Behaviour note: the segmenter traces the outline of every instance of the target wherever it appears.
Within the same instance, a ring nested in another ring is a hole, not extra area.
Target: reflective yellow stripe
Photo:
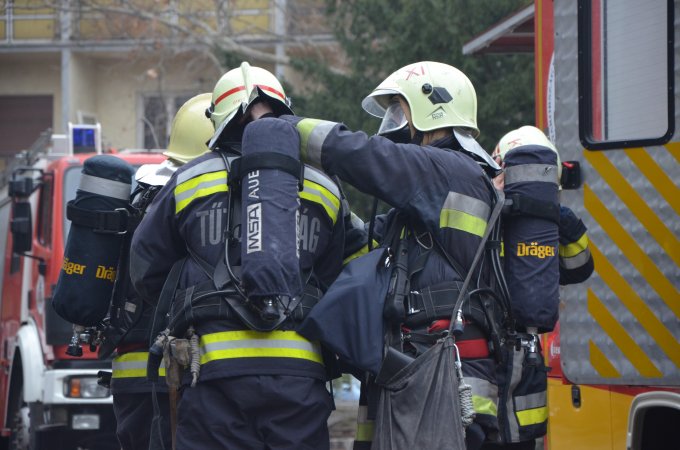
[[[664,376],[662,372],[655,364],[647,353],[630,334],[631,331],[622,325],[617,319],[607,308],[590,288],[587,291],[587,305],[588,311],[595,321],[618,348],[633,366],[643,377],[650,378],[660,378]]]
[[[548,417],[548,412],[547,405],[542,407],[515,412],[520,426],[525,426],[538,424],[547,421]]]
[[[596,371],[601,377],[608,378],[620,378],[621,374],[609,360],[607,357],[592,340],[589,340],[589,351],[590,361]]]
[[[264,357],[293,358],[303,359],[322,364],[323,362],[319,345],[309,341],[293,331],[283,331],[261,332],[249,330],[229,331],[209,334],[202,336],[200,344],[202,353],[201,364],[216,360],[238,358]]]
[[[372,442],[374,433],[374,421],[370,420],[366,420],[368,421],[361,423],[357,423],[357,428],[355,438],[356,441]]]
[[[497,416],[497,406],[495,402],[489,398],[472,394],[473,407],[474,411],[479,414],[484,414],[488,415]]]
[[[559,255],[566,258],[573,257],[579,254],[585,250],[588,246],[588,237],[585,232],[576,242],[566,245],[559,245]]]
[[[228,192],[227,179],[227,173],[225,169],[221,171],[212,172],[202,175],[184,182],[176,186],[174,192],[176,204],[175,210],[176,214],[183,210],[189,203],[195,199],[219,192]]]
[[[296,128],[300,134],[301,142],[300,152],[304,162],[318,166],[321,166],[321,150],[323,143],[330,132],[337,123],[314,119],[304,119],[297,123]]]
[[[440,217],[440,228],[452,228],[482,237],[486,229],[487,223],[486,221],[480,218],[464,212],[450,209],[442,209]]]
[[[114,358],[112,365],[112,378],[146,378],[147,372],[148,352],[130,352]],[[165,369],[162,362],[159,368],[159,376],[165,376]]]
[[[338,214],[340,207],[340,200],[327,189],[323,186],[310,180],[304,179],[304,190],[300,194],[301,198],[317,203],[323,207],[327,214],[331,219],[333,224],[336,223]]]
[[[296,127],[300,133],[301,143],[301,154],[304,160],[306,160],[308,155],[308,148],[309,138],[313,129],[323,121],[316,119],[306,118],[297,123]]]
[[[345,265],[354,259],[358,258],[359,257],[368,253],[368,244],[366,244],[357,251],[349,256],[343,260],[343,265]],[[376,248],[380,245],[375,241],[373,241],[373,245],[372,248]]]

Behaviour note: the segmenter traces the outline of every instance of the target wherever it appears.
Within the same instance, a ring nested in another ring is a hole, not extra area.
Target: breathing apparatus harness
[[[240,267],[231,260],[230,249],[236,248],[241,239],[234,231],[233,226],[240,221],[235,212],[240,210],[234,198],[240,193],[242,179],[251,171],[262,169],[274,169],[284,171],[298,180],[298,190],[302,189],[304,178],[304,165],[296,160],[274,152],[265,152],[251,155],[228,157],[226,150],[217,150],[227,169],[229,190],[224,235],[224,250],[216,266],[212,266],[188,247],[189,258],[196,262],[209,279],[201,283],[182,290],[177,290],[177,283],[186,259],[176,262],[166,280],[155,314],[149,361],[147,371],[149,379],[153,381],[158,378],[158,369],[164,354],[173,341],[177,345],[182,339],[176,338],[186,334],[189,339],[189,345],[182,344],[181,355],[177,359],[191,365],[192,387],[196,383],[199,373],[198,339],[192,325],[204,321],[237,318],[250,329],[267,332],[282,328],[294,329],[294,323],[299,323],[320,298],[322,293],[316,285],[313,270],[303,275],[304,293],[297,297],[280,296],[250,299],[243,288],[240,277]],[[171,320],[162,328],[168,316]],[[186,356],[186,351],[190,351],[194,355]]]
[[[67,204],[67,218],[74,224],[92,229],[94,233],[123,236],[120,251],[120,256],[111,298],[109,314],[96,325],[88,327],[73,324],[73,333],[66,351],[67,355],[79,357],[83,355],[82,344],[88,345],[91,352],[99,350],[99,358],[105,358],[111,355],[114,350],[129,334],[141,319],[143,310],[141,301],[131,302],[128,296],[132,289],[129,277],[129,253],[132,236],[149,205],[162,186],[138,184],[130,196],[131,201],[127,208],[119,208],[113,211],[96,211],[80,208],[72,201]],[[134,333],[143,340],[147,335],[147,329]]]

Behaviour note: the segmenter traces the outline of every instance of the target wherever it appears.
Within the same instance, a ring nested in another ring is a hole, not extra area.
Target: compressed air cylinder
[[[558,230],[559,192],[557,173],[557,155],[554,150],[538,145],[524,145],[508,151],[504,158],[505,168],[505,196],[515,203],[515,207],[521,205],[526,208],[524,211],[508,215],[503,217],[504,272],[510,293],[512,311],[519,329],[534,327],[540,332],[545,332],[553,329],[558,318],[559,294]],[[539,217],[542,212],[547,215],[551,211],[554,218]]]
[[[57,313],[66,320],[75,324],[86,326],[93,326],[103,319],[108,312],[123,241],[123,233],[126,222],[126,212],[129,207],[132,178],[134,174],[134,168],[122,159],[109,155],[96,155],[85,161],[79,186],[74,200],[70,201],[67,207],[67,217],[72,222],[67,239],[62,266],[52,302]]]
[[[260,168],[246,172],[241,181],[242,244],[241,251],[241,271],[242,283],[249,298],[285,296],[298,298],[303,291],[300,270],[298,236],[299,210],[298,178],[288,171],[272,168],[276,161],[299,165],[300,138],[294,127],[283,121],[264,118],[253,122],[246,127],[243,138],[242,153],[244,160],[256,161]],[[272,133],[275,128],[280,128],[282,132]]]

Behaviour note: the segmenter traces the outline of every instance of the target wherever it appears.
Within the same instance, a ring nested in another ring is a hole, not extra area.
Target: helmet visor
[[[408,122],[405,113],[398,99],[393,98],[386,109],[382,122],[378,131],[379,136],[389,133],[399,130],[407,126]]]

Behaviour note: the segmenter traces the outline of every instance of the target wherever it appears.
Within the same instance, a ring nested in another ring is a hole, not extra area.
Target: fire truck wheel
[[[29,431],[30,427],[29,408],[25,403],[21,402],[21,405],[17,405],[18,409],[15,411],[12,424],[12,434],[10,444],[10,450],[20,450],[29,449],[30,435]]]
[[[13,386],[10,396],[12,400],[8,414],[11,419],[11,434],[8,447],[9,450],[28,450],[32,448],[31,441],[31,433],[30,408],[23,400],[23,383],[19,382]]]

